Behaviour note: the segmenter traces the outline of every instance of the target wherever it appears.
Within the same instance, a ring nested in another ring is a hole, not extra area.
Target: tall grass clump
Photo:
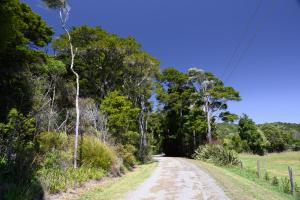
[[[38,146],[40,155],[39,159],[41,164],[37,174],[40,181],[45,191],[52,193],[56,193],[80,186],[84,182],[91,180],[98,180],[107,174],[110,170],[115,161],[116,157],[113,151],[106,145],[94,136],[87,135],[81,138],[79,153],[80,156],[78,162],[80,163],[80,167],[76,169],[73,168],[73,150],[74,138],[73,136],[69,136],[65,133],[45,132],[37,137]]]
[[[206,161],[211,162],[218,165],[225,166],[230,165],[237,166],[235,165],[240,165],[241,162],[236,152],[232,150],[228,150],[223,147],[224,146],[218,145],[212,145],[208,144],[210,145],[201,146],[196,150],[193,156],[194,159]]]
[[[81,165],[90,167],[103,169],[105,170],[109,170],[110,168],[114,163],[116,159],[116,157],[114,153],[108,146],[103,143],[98,139],[92,136],[85,136],[82,141],[82,143],[80,147],[80,153]]]

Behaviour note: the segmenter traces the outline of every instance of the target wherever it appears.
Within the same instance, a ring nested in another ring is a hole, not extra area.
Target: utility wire
[[[240,39],[237,44],[226,66],[225,67],[221,76],[221,79],[223,79],[227,71],[230,67],[236,54],[237,54],[238,50],[241,46],[249,30],[252,23],[255,19],[258,12],[261,7],[263,0],[258,0],[257,3],[256,7],[254,11],[250,17],[245,27],[245,28],[242,33]]]
[[[256,39],[258,32],[262,30],[264,23],[262,23],[261,26],[257,26],[257,27],[253,35],[248,42],[245,49],[244,50],[240,55],[236,63],[233,67],[229,74],[224,80],[224,81],[228,81],[231,77],[235,71],[238,67],[242,59],[248,51],[250,48],[255,39]],[[265,18],[272,15],[275,8],[275,6],[277,2],[277,0],[272,0],[273,3],[269,13],[265,15]]]

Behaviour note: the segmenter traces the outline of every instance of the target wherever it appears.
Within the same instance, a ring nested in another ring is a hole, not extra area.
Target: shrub
[[[134,153],[136,150],[134,146],[130,145],[118,145],[116,149],[116,151],[118,155],[122,160],[124,166],[128,169],[130,169],[134,167],[136,163],[136,159],[135,158]]]
[[[266,170],[264,177],[265,180],[268,181],[270,180],[270,177],[268,172]]]
[[[86,181],[90,179],[99,179],[103,177],[105,175],[104,170],[100,169],[93,168],[81,167],[77,169],[70,167],[71,168],[64,169],[58,168],[54,169],[50,169],[42,168],[42,169],[38,171],[39,178],[42,183],[44,190],[46,190],[50,192],[51,193],[57,193],[61,191],[66,191],[68,188],[75,187],[79,186],[81,183]]]
[[[271,185],[272,184],[274,186],[278,186],[279,184],[279,182],[277,176],[274,176],[272,179]]]
[[[286,177],[284,178],[282,178],[281,181],[281,187],[283,192],[286,193],[290,193],[290,182],[288,178]]]
[[[239,135],[237,134],[231,134],[227,136],[224,139],[223,143],[224,147],[230,150],[233,150],[237,152],[237,153],[241,153],[244,149],[243,148],[243,144],[241,139]]]
[[[227,165],[239,165],[241,162],[236,153],[237,152],[231,151],[233,150],[228,150],[224,148],[220,145],[206,145],[204,146],[200,146],[195,152],[193,156],[194,158],[195,159],[213,162],[213,163],[224,166]]]
[[[113,151],[110,148],[95,137],[91,136],[84,136],[83,140],[80,147],[80,157],[81,165],[90,167],[95,168],[100,168],[105,170],[109,170],[115,161],[116,160],[116,156],[115,156]]]
[[[38,145],[40,153],[46,153],[50,151],[57,150],[61,150],[66,149],[68,142],[68,137],[66,133],[46,132],[42,132],[44,133],[39,134],[37,138]]]

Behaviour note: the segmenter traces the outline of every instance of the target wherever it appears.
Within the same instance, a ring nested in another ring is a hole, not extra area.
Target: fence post
[[[294,182],[293,171],[291,166],[288,166],[289,177],[290,181],[291,189],[291,194],[294,194],[295,192],[295,187]]]
[[[240,165],[242,171],[244,167],[243,165],[243,162],[241,160]]]
[[[257,175],[259,179],[261,177],[260,164],[260,160],[257,160]]]

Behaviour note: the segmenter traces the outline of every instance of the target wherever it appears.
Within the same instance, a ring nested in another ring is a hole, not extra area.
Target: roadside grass
[[[260,156],[247,154],[240,154],[239,157],[242,161],[245,168],[252,170],[256,170],[257,162],[257,160],[260,160],[261,164],[261,170],[263,176],[267,170],[271,178],[274,176],[281,177],[288,177],[288,165],[290,165],[293,169],[294,178],[296,183],[300,186],[300,152],[284,152],[282,153],[272,153],[264,156]]]
[[[290,200],[295,199],[293,196],[283,193],[278,186],[273,186],[268,182],[262,179],[257,179],[254,172],[254,174],[250,171],[242,170],[237,167],[222,167],[216,166],[212,164],[201,161],[195,160],[191,160],[196,164],[202,169],[207,171],[217,182],[221,186],[225,192],[231,199],[236,200],[252,200],[256,199],[261,200]]]
[[[127,192],[134,189],[146,179],[148,178],[156,167],[157,166],[157,162],[153,162],[148,164],[143,165],[139,165],[137,169],[136,169],[132,172],[128,172],[128,173],[121,177],[111,179],[102,184],[91,189],[84,193],[80,194],[77,200],[113,200],[122,198]]]

